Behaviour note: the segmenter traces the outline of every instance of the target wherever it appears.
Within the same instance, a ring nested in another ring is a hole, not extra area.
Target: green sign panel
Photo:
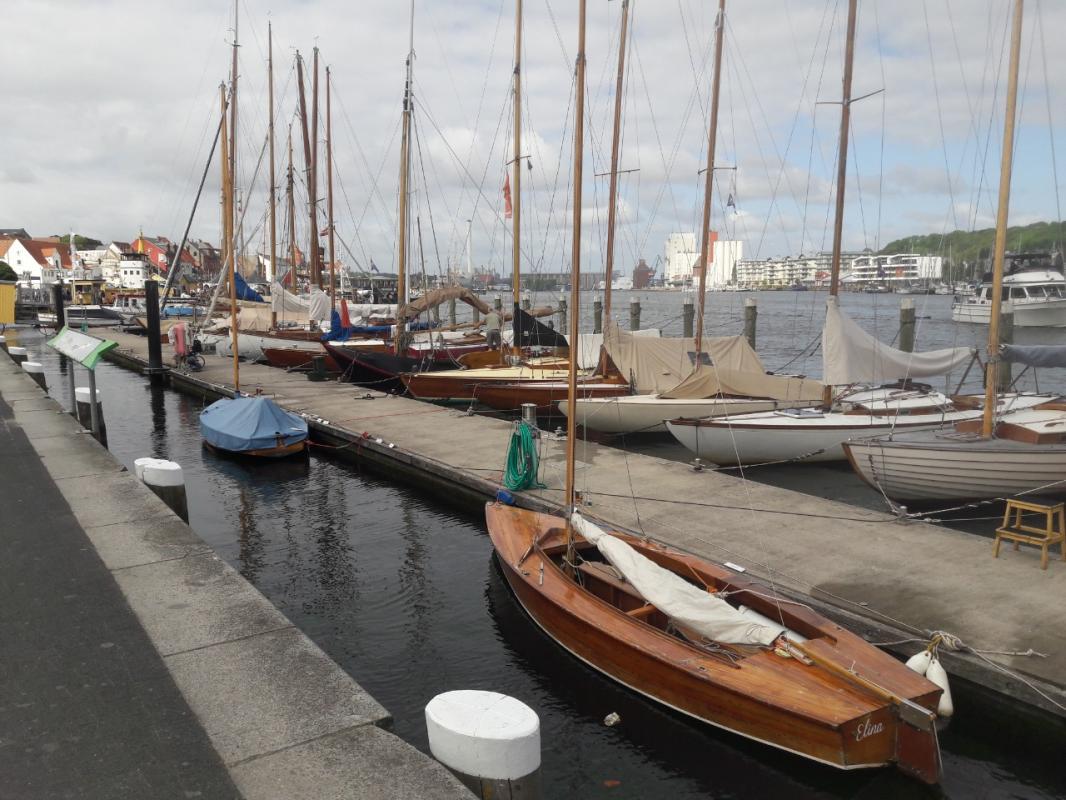
[[[45,343],[58,352],[76,361],[91,370],[95,368],[96,364],[104,353],[118,347],[118,343],[114,341],[101,339],[76,331],[64,326],[57,335]]]

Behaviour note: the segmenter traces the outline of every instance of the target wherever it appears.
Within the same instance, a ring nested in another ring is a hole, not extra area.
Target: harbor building
[[[943,258],[939,256],[926,256],[914,254],[898,254],[886,255],[864,254],[852,259],[844,271],[842,282],[848,284],[871,285],[887,285],[895,288],[912,284],[926,284],[941,281],[943,276]]]
[[[667,239],[665,245],[664,272],[664,281],[669,285],[679,286],[694,283],[699,277],[700,248],[694,233],[673,233]],[[717,231],[709,231],[709,239],[712,245],[709,260],[708,287],[723,287],[734,282],[734,276],[736,265],[743,255],[743,242],[738,240],[719,240]]]

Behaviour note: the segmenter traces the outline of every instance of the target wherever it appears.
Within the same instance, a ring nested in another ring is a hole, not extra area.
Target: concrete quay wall
[[[0,358],[0,394],[14,411],[14,422],[22,429],[126,599],[244,798],[248,800],[288,798],[395,798],[457,800],[473,797],[444,767],[385,729],[391,718],[386,710],[188,527],[8,358]]]

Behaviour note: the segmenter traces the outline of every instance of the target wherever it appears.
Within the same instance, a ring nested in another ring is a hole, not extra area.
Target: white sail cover
[[[907,352],[890,347],[869,334],[839,309],[837,298],[830,296],[827,300],[827,312],[822,337],[823,363],[823,382],[832,385],[848,385],[856,383],[877,383],[907,378],[920,378],[944,375],[969,361],[974,353],[970,348],[951,348],[925,352]]]
[[[273,282],[271,286],[271,309],[280,316],[284,313],[295,314],[302,314],[305,320],[307,315],[309,304],[308,298],[296,295],[288,291],[279,282]]]
[[[311,321],[321,322],[330,320],[331,310],[330,298],[325,292],[320,289],[314,288],[309,297],[309,303],[308,316]]]
[[[581,333],[579,337],[579,369],[593,369],[598,365],[601,351],[604,341],[604,335],[600,333]],[[657,329],[642,329],[630,332],[632,336],[640,337],[661,338],[661,331]]]
[[[642,555],[625,542],[575,513],[570,517],[575,530],[588,541],[594,544],[603,555],[648,602],[680,625],[716,642],[736,644],[769,645],[787,630],[782,626],[764,624],[757,619],[746,615],[723,600],[697,587]]]

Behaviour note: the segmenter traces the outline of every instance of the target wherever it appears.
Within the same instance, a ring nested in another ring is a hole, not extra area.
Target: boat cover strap
[[[1036,367],[1066,367],[1066,346],[1058,345],[1027,346],[1015,345],[1002,345],[1000,352],[1001,358],[1006,361]]]

